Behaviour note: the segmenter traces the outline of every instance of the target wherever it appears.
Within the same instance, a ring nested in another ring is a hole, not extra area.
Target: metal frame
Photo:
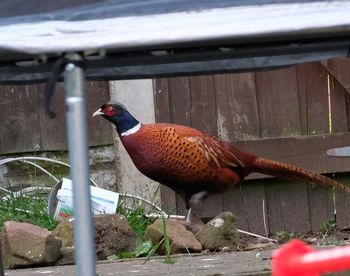
[[[75,251],[76,271],[77,275],[92,276],[96,276],[96,263],[95,248],[93,232],[93,223],[91,210],[90,191],[88,151],[87,117],[85,98],[85,79],[84,70],[73,62],[82,60],[80,56],[76,54],[68,54],[66,57],[71,61],[66,65],[64,73],[64,82],[66,94],[66,107],[68,138],[69,159],[71,166],[70,174],[73,184],[73,206],[75,218],[74,223],[74,235]]]
[[[116,79],[139,78],[187,74],[248,71],[258,68],[262,69],[284,66],[302,62],[349,55],[348,35],[350,28],[348,9],[350,2],[346,1],[270,1],[250,1],[248,5],[235,5],[225,0],[213,6],[213,1],[144,1],[135,1],[143,4],[139,7],[126,2],[127,6],[120,5],[120,1],[108,1],[107,5],[94,1],[94,5],[84,5],[82,9],[73,7],[72,11],[56,9],[47,0],[45,5],[30,6],[32,17],[25,16],[22,22],[19,16],[9,18],[3,15],[0,26],[1,47],[4,51],[0,51],[0,83],[24,83],[46,81],[52,71],[52,65],[61,53],[79,51],[85,54],[86,70],[78,66],[76,61],[81,61],[81,57],[73,52],[65,57],[70,60],[65,69],[64,79],[66,90],[68,144],[73,186],[74,212],[76,217],[74,225],[74,235],[76,250],[77,275],[95,275],[96,266],[90,196],[86,110],[85,106],[84,83],[85,77],[92,79]],[[119,18],[107,17],[108,14],[120,14]],[[45,16],[50,19],[44,25],[41,21]],[[138,13],[145,8],[153,13]],[[13,9],[2,9],[2,13],[7,14]],[[40,14],[46,10],[46,5],[50,7],[48,14]],[[2,264],[0,264],[0,276],[4,275]],[[90,55],[98,48],[102,53]],[[5,1],[3,5],[10,7],[10,1]],[[13,20],[13,24],[8,24],[9,20]],[[245,1],[234,1],[240,3]]]

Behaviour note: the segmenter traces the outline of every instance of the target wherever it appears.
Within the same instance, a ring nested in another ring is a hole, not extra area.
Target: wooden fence
[[[350,170],[349,159],[327,157],[325,153],[328,148],[347,145],[350,137],[349,131],[350,115],[348,102],[350,87],[350,63],[346,58],[322,63],[311,63],[280,70],[265,72],[156,79],[155,86],[156,117],[158,121],[179,123],[192,126],[231,142],[244,149],[262,156],[291,163],[323,173],[346,172]],[[231,191],[208,199],[201,215],[207,218],[215,216],[220,211],[231,211],[235,213],[240,228],[258,233],[265,233],[264,219],[269,233],[285,230],[305,232],[318,230],[321,224],[333,219],[335,207],[338,227],[350,227],[350,196],[336,190],[334,198],[332,190],[272,179],[255,174],[248,180]],[[25,152],[59,150],[66,150],[66,130],[64,92],[61,84],[57,89],[52,106],[58,116],[52,121],[48,118],[42,106],[44,85],[28,85],[24,86],[2,86],[0,106],[0,154]],[[90,146],[109,144],[113,142],[110,126],[101,120],[92,120],[90,114],[109,99],[108,82],[86,82],[87,94]],[[185,214],[183,202],[169,189],[162,187],[161,194],[164,207],[171,212],[175,207],[180,214]],[[345,182],[349,182],[349,174],[337,174],[337,178]]]
[[[0,106],[0,153],[3,154],[27,152],[40,151],[65,150],[67,146],[66,119],[65,114],[64,91],[62,84],[58,84],[56,88],[56,92],[52,101],[52,109],[58,114],[54,119],[50,119],[45,112],[43,104],[44,88],[44,84],[38,85],[21,85],[17,86],[9,85],[0,87],[0,93],[1,97]],[[110,126],[101,120],[93,120],[91,114],[103,103],[109,101],[109,89],[108,82],[86,82],[87,107],[89,130],[89,142],[90,146],[112,144],[113,140]]]
[[[333,147],[349,145],[349,118],[350,62],[346,59],[333,60],[299,65],[280,70],[251,73],[169,78],[156,79],[154,91],[157,121],[178,123],[194,127],[233,143],[243,149],[262,156],[295,164],[321,173],[348,172],[350,168],[350,160],[326,156],[326,150]],[[207,200],[201,216],[207,218],[215,216],[219,211],[232,211],[236,216],[239,228],[258,233],[273,233],[283,230],[302,232],[318,231],[321,224],[334,219],[335,207],[337,224],[341,228],[350,226],[350,196],[338,191],[333,195],[332,189],[308,186],[304,184],[265,178],[256,174],[233,190],[222,195],[215,195]],[[164,207],[169,211],[176,209],[181,214],[185,214],[184,203],[167,187],[161,187],[161,194]],[[350,177],[347,173],[336,175],[340,180],[349,182]]]

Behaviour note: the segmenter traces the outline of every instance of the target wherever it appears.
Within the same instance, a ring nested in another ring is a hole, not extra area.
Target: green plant
[[[5,222],[11,220],[21,222],[25,222],[37,225],[41,227],[46,228],[50,230],[54,229],[58,223],[55,219],[48,214],[47,209],[47,196],[37,191],[36,193],[30,196],[23,194],[15,194],[15,193],[4,196],[0,198],[0,227],[2,228]]]
[[[175,263],[173,259],[170,256],[171,252],[170,245],[170,240],[168,235],[167,228],[166,220],[163,218],[162,220],[163,224],[163,228],[164,240],[166,252],[166,257],[164,261],[164,262],[168,264],[172,264]]]
[[[121,200],[118,205],[117,209],[117,213],[124,215],[127,219],[131,227],[135,232],[138,237],[143,241],[133,252],[124,252],[116,256],[116,255],[109,256],[108,259],[132,258],[139,257],[146,257],[146,262],[151,257],[155,255],[157,251],[163,243],[165,244],[166,256],[164,262],[169,264],[173,264],[174,262],[170,255],[170,242],[169,238],[167,234],[167,228],[166,219],[162,217],[163,225],[163,230],[164,236],[157,244],[153,245],[148,241],[145,241],[145,232],[148,226],[153,223],[155,219],[146,215],[145,207],[138,202],[132,202],[131,207],[128,207],[125,201]]]
[[[331,219],[331,220],[324,222],[320,225],[320,231],[325,235],[332,233],[336,230],[336,224],[334,219]]]
[[[321,245],[327,246],[328,245],[337,246],[341,246],[346,245],[346,242],[344,240],[340,240],[336,237],[328,236],[330,237],[325,237],[323,240],[322,238]]]
[[[276,232],[275,235],[276,239],[280,241],[281,242],[285,242],[290,240],[294,238],[295,237],[295,233],[293,232],[291,232],[287,230],[283,230],[283,231]]]
[[[132,258],[143,257],[148,255],[153,246],[151,242],[147,241],[146,241],[142,243],[132,252],[124,252],[118,255],[112,255],[107,258],[109,260],[119,259]]]
[[[145,232],[148,225],[149,225],[154,222],[154,218],[147,217],[145,213],[145,208],[141,205],[137,205],[136,207],[134,202],[133,205],[135,206],[130,207],[130,208],[126,206],[125,202],[121,200],[118,205],[117,209],[117,213],[125,216],[127,219],[131,227],[139,238],[143,241],[144,241]]]

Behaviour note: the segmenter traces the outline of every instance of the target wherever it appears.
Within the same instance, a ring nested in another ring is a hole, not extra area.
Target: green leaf
[[[135,256],[134,252],[124,252],[120,254],[117,256],[121,259],[130,258],[135,258]]]
[[[119,256],[114,254],[115,255],[111,255],[107,257],[107,260],[116,260],[121,258]]]
[[[152,244],[150,241],[145,241],[147,242],[144,242],[137,247],[134,252],[136,258],[137,257],[144,256],[149,253],[152,248],[153,245]]]
[[[168,235],[167,234],[167,226],[166,221],[163,217],[162,221],[163,223],[163,230],[165,245],[166,253],[166,257],[164,261],[164,263],[169,264],[173,264],[176,262],[171,258],[170,254],[171,256],[170,240]]]

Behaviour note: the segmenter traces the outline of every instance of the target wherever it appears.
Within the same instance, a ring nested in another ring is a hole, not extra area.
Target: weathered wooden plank
[[[289,163],[321,173],[342,172],[350,171],[350,164],[346,158],[336,158],[327,156],[326,151],[327,149],[335,147],[347,146],[350,139],[350,133],[336,133],[334,134],[317,135],[307,136],[263,139],[246,141],[239,141],[233,144],[240,148],[253,153],[257,155],[276,160]],[[314,162],[314,160],[321,160],[318,162]],[[322,167],[318,165],[322,163]]]
[[[42,150],[66,150],[67,148],[66,113],[64,100],[65,94],[63,83],[58,83],[56,87],[56,91],[51,104],[52,109],[55,111],[56,115],[55,119],[50,119],[47,115],[43,105],[43,101],[45,86],[43,85],[38,85],[37,88],[40,94],[38,106],[39,107],[40,127],[40,132],[42,144]],[[89,146],[105,145],[113,143],[112,133],[112,129],[110,125],[105,123],[103,120],[98,120],[92,118],[92,114],[104,103],[109,102],[109,86],[108,82],[92,82],[86,81],[85,86],[88,128],[89,138],[88,137]]]
[[[51,101],[51,108],[56,114],[55,118],[51,119],[48,116],[44,108],[44,100],[45,84],[41,84],[37,85],[39,95],[38,110],[40,121],[39,120],[40,128],[40,133],[42,144],[42,151],[57,150],[67,150],[67,138],[66,117],[65,94],[64,86],[61,82],[56,84],[55,93]]]
[[[336,202],[335,200],[336,206],[335,205],[336,210],[336,219],[337,227],[340,229],[350,228],[350,195],[341,191],[337,190],[336,192],[335,190]],[[337,176],[337,180],[343,183],[348,184],[350,185],[350,175],[349,173],[345,173]]]
[[[191,126],[202,131],[211,135],[218,135],[217,128],[215,123],[217,120],[217,110],[215,97],[214,76],[195,76],[190,78],[191,102],[190,118],[191,116]]]
[[[230,191],[225,192],[223,195],[223,210],[225,211],[229,211],[233,213],[236,219],[237,227],[242,230],[249,231],[250,231],[247,213],[246,205],[244,200],[244,196],[245,184],[239,184]],[[248,207],[251,202],[250,201],[247,205]]]
[[[27,85],[19,86],[0,86],[0,93],[1,97],[0,106],[0,116],[2,121],[0,129],[0,150],[1,154],[34,151],[40,150],[41,146],[39,122],[39,118],[37,110],[38,108],[38,93],[36,87]]]
[[[301,210],[300,206],[305,207],[305,201],[307,204],[308,198],[304,184],[278,180],[266,182],[267,202],[267,208],[269,216],[269,229],[270,233],[274,233],[285,230],[293,232],[306,232],[310,230],[310,222],[308,210]]]
[[[348,58],[342,58],[338,59],[330,60],[324,65],[328,71],[330,76],[331,84],[331,104],[332,126],[332,132],[343,132],[348,131],[350,122],[349,113],[350,87],[350,79],[347,72],[350,68],[350,62]]]
[[[316,62],[306,64],[306,82],[307,98],[308,134],[329,133],[328,92],[328,88],[327,73],[322,67],[320,63]]]
[[[103,120],[96,120],[96,118],[93,118],[92,115],[103,103],[106,103],[110,100],[109,83],[108,81],[87,81],[85,85],[86,91],[85,90],[86,95],[87,111],[88,126],[89,142],[89,146],[97,146],[104,145],[113,144],[113,137],[112,133],[113,129],[110,124],[106,124]]]
[[[170,122],[170,116],[169,95],[168,78],[162,78],[154,80],[154,90],[155,112],[155,118],[156,122]],[[170,214],[177,213],[176,206],[176,195],[174,191],[164,185],[160,185],[160,193],[162,209],[166,212]]]
[[[169,122],[171,121],[170,117],[170,113],[169,92],[169,88],[168,79],[166,78],[161,78],[159,79],[155,79],[154,82],[154,91],[153,96],[154,94],[155,110],[155,118],[156,122]]]
[[[177,77],[173,78],[169,78],[169,91],[170,113],[170,118],[172,123],[176,123],[184,125],[190,126],[190,105],[191,101],[190,96],[190,84],[189,77]]]
[[[248,231],[264,235],[269,232],[268,225],[268,220],[267,203],[265,183],[264,181],[247,181],[242,183],[243,191],[243,200],[244,204],[245,214],[248,224]],[[264,217],[264,211],[265,213],[265,219]],[[264,225],[264,220],[266,221]],[[266,229],[264,228],[266,224]]]
[[[330,189],[322,187],[318,187],[316,186],[312,187],[308,186],[308,195],[310,204],[309,208],[310,216],[310,221],[311,231],[320,231],[320,227],[321,225],[334,217],[333,202],[333,197],[332,192],[329,192]],[[343,191],[340,192],[344,193]]]
[[[299,106],[300,122],[300,127],[301,135],[305,135],[308,133],[307,118],[307,100],[306,79],[306,66],[305,64],[301,64],[296,66],[297,80],[297,84],[298,90],[297,88]]]
[[[310,231],[310,218],[308,210],[308,195],[305,183],[284,182],[281,186],[283,189],[283,193],[281,193],[281,201],[282,215],[284,219],[284,229],[294,232],[306,232]]]
[[[337,79],[346,91],[346,93],[350,95],[350,80],[348,72],[350,71],[350,62],[349,58],[336,58],[338,59],[334,59],[327,61],[327,68],[329,68],[334,74]]]
[[[261,136],[264,137],[281,137],[285,136],[298,135],[301,133],[300,126],[300,119],[297,86],[296,70],[295,67],[291,67],[291,68],[273,71],[257,72],[255,76],[256,91],[258,106],[258,112],[260,120]]]
[[[343,77],[341,69],[343,67],[338,65],[336,60],[332,60],[328,61],[318,62],[327,75],[327,87],[329,102],[329,116],[330,114],[329,122],[330,126],[329,131],[332,132],[343,132],[347,131],[348,127],[347,120],[347,108],[346,103],[350,97],[350,93],[346,89],[346,79]]]
[[[342,85],[334,78],[331,75],[329,81],[330,95],[330,99],[331,129],[332,132],[344,132],[348,131],[348,127],[347,106],[347,100],[345,96],[346,92]]]
[[[216,75],[214,76],[215,84],[215,91],[217,107],[217,125],[219,138],[226,141],[244,140],[254,138],[258,138],[260,134],[258,111],[254,79],[254,73],[245,73],[243,74],[234,74]]]
[[[329,83],[328,74],[324,69],[321,63],[317,62],[306,64],[306,80],[307,102],[308,134],[325,133],[329,133],[330,129],[329,120]],[[322,223],[333,218],[333,203],[328,200],[319,206],[319,202],[325,199],[332,198],[332,189],[326,189],[318,187],[312,188],[308,186],[309,201],[309,205],[311,208],[309,209],[311,226],[311,231],[317,231]],[[311,161],[321,169],[324,164],[325,159],[319,158],[311,158],[309,157]],[[319,208],[313,208],[312,206],[316,206]]]
[[[346,104],[346,112],[347,116],[348,128],[348,132],[350,129],[350,101],[347,101]]]
[[[283,214],[281,206],[281,201],[280,197],[281,195],[280,191],[282,185],[276,185],[276,184],[272,186],[271,182],[267,185],[266,189],[267,203],[268,225],[270,235],[271,234],[275,234],[275,233],[280,231],[285,230],[285,222],[284,224],[285,219],[283,216]],[[288,228],[290,227],[288,224]]]

